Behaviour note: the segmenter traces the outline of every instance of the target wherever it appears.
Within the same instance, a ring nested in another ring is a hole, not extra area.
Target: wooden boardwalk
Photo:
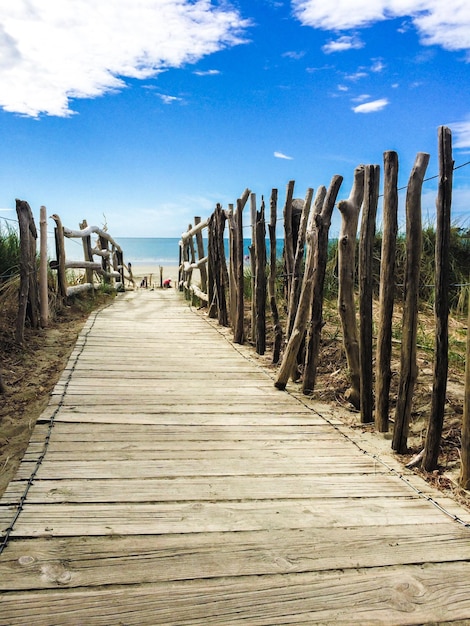
[[[343,624],[426,624],[455,621],[470,624],[470,539],[469,514],[410,473],[400,477],[399,466],[362,451],[341,426],[332,409],[275,389],[271,378],[247,351],[230,345],[219,331],[189,308],[171,289],[123,294],[113,305],[90,318],[47,408],[35,428],[23,462],[0,503],[0,522],[9,539],[0,557],[0,625],[218,625]]]

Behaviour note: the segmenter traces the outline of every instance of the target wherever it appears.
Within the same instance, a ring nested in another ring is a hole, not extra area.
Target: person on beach
[[[168,278],[164,280],[163,285],[164,288],[171,288],[171,280],[172,279]]]

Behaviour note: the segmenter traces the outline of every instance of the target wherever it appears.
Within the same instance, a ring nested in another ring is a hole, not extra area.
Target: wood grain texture
[[[419,624],[470,619],[468,571],[470,530],[452,519],[452,515],[470,523],[469,514],[410,472],[400,477],[394,458],[385,464],[353,443],[334,408],[304,399],[292,388],[288,394],[273,388],[273,373],[251,356],[248,347],[229,345],[223,333],[189,308],[172,290],[142,291],[120,295],[112,306],[89,318],[68,365],[34,431],[24,459],[0,502],[0,528],[6,530],[14,519],[19,501],[26,497],[7,546],[0,556],[0,625],[193,625],[358,624]]]

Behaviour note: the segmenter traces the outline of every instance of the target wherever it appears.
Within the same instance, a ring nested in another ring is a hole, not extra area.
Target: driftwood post
[[[373,371],[373,253],[375,234],[375,225],[379,191],[380,169],[378,165],[369,165],[365,167],[364,188],[364,196],[361,225],[359,252],[359,300],[360,322],[360,401],[361,423],[369,423],[373,421],[373,385],[372,381]]]
[[[283,212],[284,220],[284,259],[286,278],[286,284],[287,304],[289,308],[289,299],[291,291],[291,284],[293,272],[294,258],[294,246],[292,228],[292,204],[295,182],[292,180],[288,182],[286,193],[286,198]]]
[[[16,200],[16,209],[19,223],[20,241],[20,277],[19,302],[16,329],[16,341],[21,344],[24,340],[24,328],[27,315],[33,328],[39,327],[39,303],[37,289],[36,256],[36,249],[37,231],[34,222],[31,209],[28,203],[20,200]]]
[[[290,291],[288,301],[288,316],[286,332],[287,340],[290,336],[292,330],[299,301],[301,287],[302,283],[301,278],[301,266],[304,256],[305,245],[307,225],[309,215],[313,196],[313,190],[309,188],[302,206],[302,211],[299,226],[294,258],[292,269],[292,273]]]
[[[213,283],[212,294],[212,300],[209,304],[209,317],[218,317],[219,325],[228,326],[228,314],[226,300],[227,273],[223,237],[225,226],[226,216],[220,204],[217,204],[215,211],[209,219],[208,227],[209,233],[208,245],[211,282]]]
[[[234,264],[233,270],[236,288],[236,298],[234,328],[234,343],[243,344],[244,340],[244,259],[243,236],[243,221],[242,216],[243,210],[250,195],[250,192],[247,188],[241,198],[237,200],[237,207],[233,217],[233,256],[230,262]]]
[[[208,314],[208,318],[215,319],[217,316],[217,306],[216,297],[217,299],[216,282],[217,268],[216,241],[215,228],[216,230],[215,215],[215,211],[208,220],[208,253],[207,276]]]
[[[450,254],[451,209],[453,173],[452,142],[452,136],[449,128],[443,126],[439,127],[439,177],[438,194],[436,204],[437,213],[435,255],[435,300],[434,309],[436,322],[433,388],[431,406],[431,410],[425,444],[423,467],[426,471],[432,471],[437,467],[444,417],[448,370],[448,337]]]
[[[235,235],[234,204],[229,204],[226,214],[228,225],[228,231],[229,239],[228,243],[229,261],[228,271],[229,291],[229,317],[230,325],[233,332],[236,318],[236,289],[235,266],[234,262],[235,256]]]
[[[265,216],[265,204],[263,198],[260,210],[256,212],[255,241],[255,301],[256,305],[255,316],[256,323],[255,326],[256,350],[258,354],[264,355],[266,347],[266,239]]]
[[[48,288],[47,243],[47,214],[46,207],[42,206],[40,208],[40,254],[39,277],[39,287],[40,319],[41,325],[44,329],[48,325],[49,317]]]
[[[54,232],[55,238],[57,269],[58,293],[62,299],[65,299],[67,295],[67,287],[65,263],[66,259],[65,253],[64,230],[59,215],[54,214],[50,217],[55,221],[56,225]]]
[[[342,216],[338,247],[338,308],[343,330],[343,339],[349,371],[351,385],[345,396],[356,408],[360,408],[360,368],[359,345],[358,341],[354,291],[355,283],[355,249],[359,215],[364,193],[364,165],[360,165],[355,169],[353,186],[349,198],[340,202],[338,208]]]
[[[82,242],[84,254],[84,260],[87,262],[93,262],[93,255],[91,242],[91,238],[90,233],[82,238]],[[93,269],[88,266],[85,270],[85,282],[93,284]],[[85,230],[88,226],[87,220],[83,220],[79,225],[80,230]]]
[[[282,342],[282,327],[280,321],[276,298],[276,280],[277,258],[276,231],[278,190],[272,189],[270,200],[270,222],[268,226],[270,246],[270,271],[269,275],[268,286],[270,305],[273,323],[274,338],[273,347],[273,364],[277,364],[279,361]]]
[[[311,245],[315,247],[315,271],[313,287],[311,324],[308,335],[302,390],[305,395],[313,393],[315,384],[323,320],[322,314],[323,308],[323,298],[324,282],[328,257],[328,237],[332,214],[338,193],[343,180],[341,176],[335,175],[331,182],[323,204],[315,215],[314,240]]]
[[[384,188],[383,211],[383,226],[380,277],[378,331],[376,357],[376,376],[375,387],[376,399],[375,426],[378,432],[387,432],[389,427],[389,397],[391,377],[392,326],[395,286],[395,264],[396,242],[398,227],[398,193],[397,189],[398,171],[398,156],[396,152],[388,151],[384,153]]]
[[[200,261],[205,257],[204,246],[202,231],[198,230],[196,234],[196,243],[198,255],[198,261]],[[204,263],[199,266],[201,286],[202,292],[207,293],[207,271],[206,264]],[[201,217],[195,216],[194,221],[196,227],[201,223]]]
[[[274,384],[279,389],[284,390],[292,373],[296,369],[297,361],[297,356],[305,335],[312,304],[313,282],[315,267],[314,224],[314,215],[320,211],[326,195],[326,188],[322,186],[318,189],[315,200],[313,209],[310,214],[307,229],[307,251],[304,274],[298,308],[292,332],[287,344],[279,370]]]
[[[236,317],[234,335],[234,342],[240,344],[244,344],[244,266],[243,233],[243,223],[242,214],[243,208],[241,199],[237,199],[237,208],[234,216],[235,220],[235,242],[234,240],[235,256],[234,260],[235,266],[236,290]]]
[[[102,253],[102,261],[101,261],[103,273],[103,283],[108,285],[111,281],[109,274],[111,270],[110,265],[109,243],[107,239],[99,235],[98,239],[100,248]]]
[[[469,292],[468,305],[467,343],[466,350],[465,383],[463,415],[462,420],[461,449],[461,463],[459,483],[462,488],[468,490],[470,489],[470,294]]]
[[[406,256],[405,299],[403,315],[399,389],[395,417],[395,424],[392,442],[392,449],[403,454],[407,452],[407,442],[413,394],[417,376],[416,351],[416,340],[418,316],[420,266],[421,259],[422,241],[421,196],[423,179],[429,160],[429,154],[423,153],[418,153],[409,180],[406,199]]]
[[[256,345],[256,332],[257,328],[256,319],[256,312],[257,308],[256,301],[256,235],[257,213],[256,193],[250,193],[250,208],[251,230],[251,243],[249,247],[249,252],[251,271],[251,326],[250,324],[251,338],[252,342]]]

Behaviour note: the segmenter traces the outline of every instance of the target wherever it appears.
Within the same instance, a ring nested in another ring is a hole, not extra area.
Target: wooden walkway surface
[[[330,408],[275,389],[271,378],[246,350],[230,345],[219,331],[188,307],[171,289],[123,294],[113,305],[90,317],[48,407],[35,428],[23,462],[0,503],[0,526],[10,537],[0,557],[0,625],[191,625],[368,624],[426,624],[455,621],[470,624],[470,537],[469,514],[410,473],[403,477],[392,460],[385,463],[357,447]]]

